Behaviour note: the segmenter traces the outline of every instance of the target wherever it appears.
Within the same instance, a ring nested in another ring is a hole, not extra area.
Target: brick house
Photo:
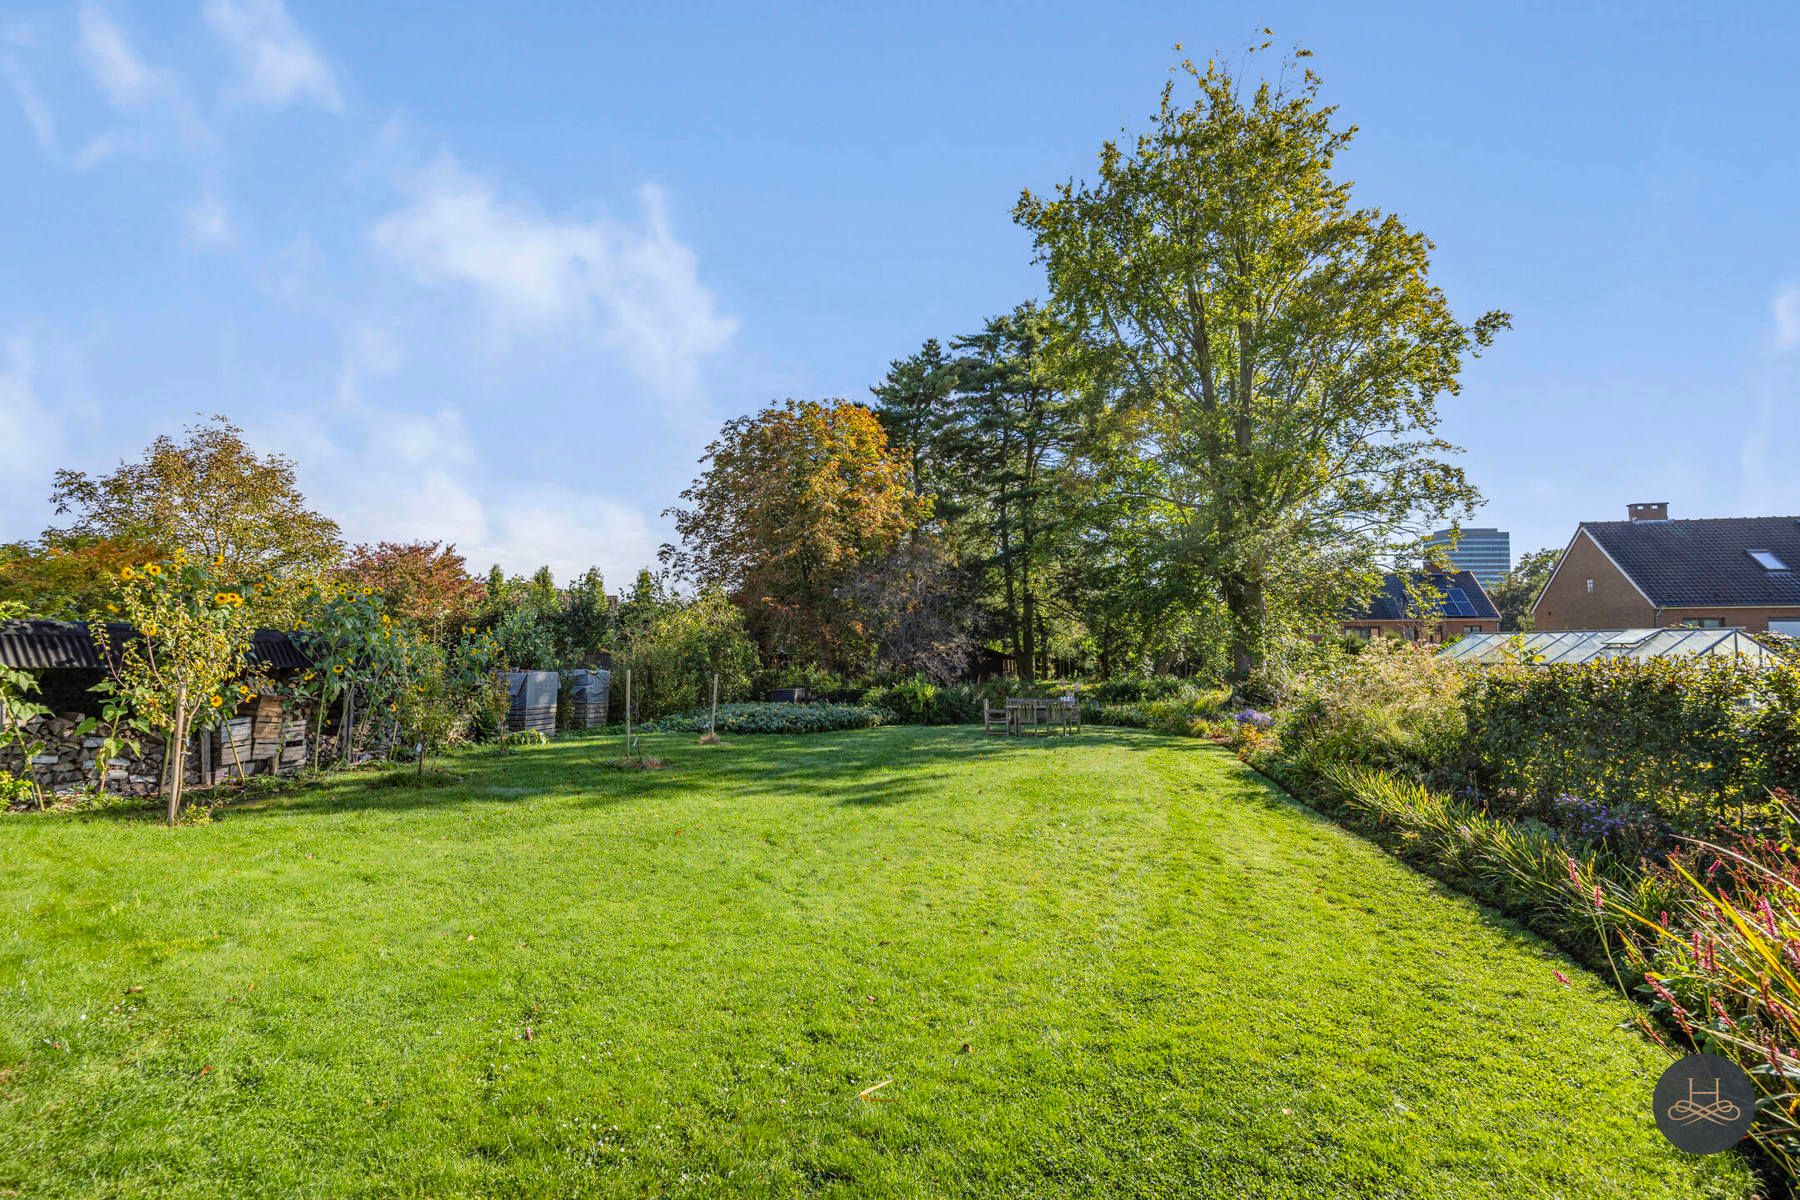
[[[1647,628],[1682,626],[1800,634],[1800,516],[1670,520],[1666,502],[1630,504],[1626,521],[1582,522],[1533,607],[1534,627],[1540,630]]]
[[[1348,607],[1341,617],[1342,631],[1359,637],[1388,636],[1434,643],[1446,642],[1468,634],[1498,632],[1501,616],[1478,578],[1468,570],[1427,569],[1413,572],[1410,578],[1415,589],[1432,591],[1438,598],[1435,614],[1409,613],[1407,578],[1395,572],[1384,576],[1379,590],[1367,603]]]

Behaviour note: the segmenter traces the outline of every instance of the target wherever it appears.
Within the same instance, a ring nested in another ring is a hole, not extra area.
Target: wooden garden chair
[[[999,710],[993,709],[989,701],[984,699],[983,704],[983,717],[984,733],[993,733],[997,724],[1002,733],[1011,733],[1013,724],[1011,710],[1004,706]]]

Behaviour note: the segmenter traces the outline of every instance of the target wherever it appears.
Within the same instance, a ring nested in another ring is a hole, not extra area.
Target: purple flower
[[[1273,717],[1269,714],[1251,708],[1247,708],[1233,715],[1233,719],[1241,725],[1248,725],[1258,728],[1267,728],[1273,724]]]

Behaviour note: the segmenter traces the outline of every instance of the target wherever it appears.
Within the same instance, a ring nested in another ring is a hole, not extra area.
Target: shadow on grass
[[[1012,737],[984,734],[979,726],[896,727],[804,735],[738,735],[719,745],[702,745],[690,734],[644,735],[640,749],[668,762],[665,770],[626,773],[606,766],[621,754],[623,739],[616,734],[579,733],[533,747],[466,749],[431,760],[427,770],[440,776],[437,786],[415,787],[402,778],[412,767],[367,768],[236,791],[228,786],[214,803],[215,819],[236,820],[364,811],[397,812],[418,808],[488,807],[535,799],[565,800],[580,808],[607,808],[673,790],[701,790],[726,799],[766,797],[772,785],[846,807],[878,809],[940,794],[971,761],[1073,753],[1098,744],[1137,751],[1219,752],[1208,744],[1143,731],[1090,726],[1075,735]],[[163,813],[161,802],[122,802],[65,816],[88,821],[157,821]]]
[[[1463,909],[1510,946],[1530,949],[1537,957],[1553,964],[1580,960],[1531,927],[1526,919],[1510,916],[1471,881],[1437,873],[1430,862],[1413,862],[1382,843],[1372,832],[1334,816],[1289,792],[1277,781],[1245,765],[1243,772],[1222,785],[1221,797],[1256,808],[1297,816],[1314,827],[1320,836],[1340,838],[1379,855],[1395,867],[1415,877],[1434,899]],[[1215,751],[1235,758],[1227,748],[1214,746]],[[1598,973],[1603,969],[1600,963],[1586,964]]]

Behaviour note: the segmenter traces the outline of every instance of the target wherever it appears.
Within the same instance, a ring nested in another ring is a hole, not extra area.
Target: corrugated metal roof
[[[1763,663],[1772,656],[1768,648],[1739,629],[1641,628],[1635,629],[1476,634],[1466,636],[1438,651],[1441,656],[1478,665],[1521,662],[1531,665],[1553,665],[1622,658],[1644,659],[1701,656],[1740,656],[1753,663]]]
[[[0,665],[26,669],[104,669],[105,665],[87,623],[37,620],[0,622]],[[311,664],[311,660],[291,636],[278,630],[258,629],[253,636],[250,660],[263,670],[298,670]],[[110,642],[116,647],[138,636],[128,624],[108,623],[106,627]]]

